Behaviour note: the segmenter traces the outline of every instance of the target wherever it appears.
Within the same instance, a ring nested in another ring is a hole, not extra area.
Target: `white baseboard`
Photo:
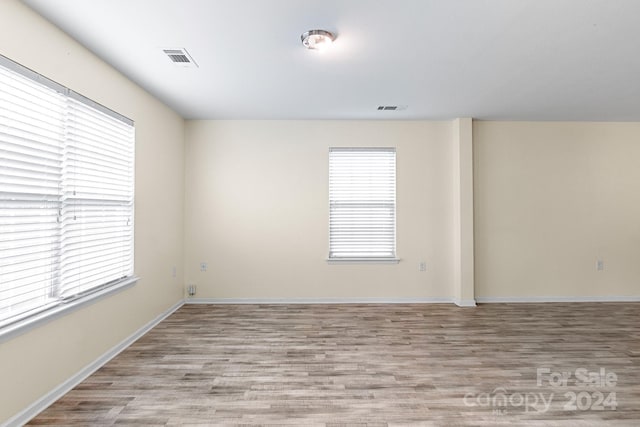
[[[16,427],[24,425],[57,400],[76,386],[145,334],[159,323],[181,307],[185,302],[180,301],[158,316],[121,342],[109,350],[93,362],[20,412],[2,424],[2,427]]]
[[[185,304],[407,304],[430,303],[454,303],[453,298],[441,297],[433,297],[429,298],[272,298],[189,298],[185,300]]]
[[[454,302],[457,306],[462,307],[476,307],[476,300],[472,299],[468,300],[455,300]]]
[[[536,303],[559,302],[640,302],[640,296],[532,296],[528,297],[476,297],[476,301],[479,303]]]
[[[640,302],[640,296],[548,296],[510,297],[478,297],[468,300],[458,300],[453,298],[443,297],[419,298],[189,298],[185,299],[184,304],[414,304],[423,303],[427,304],[440,303],[453,303],[460,307],[473,307],[480,303],[534,303],[557,302]]]

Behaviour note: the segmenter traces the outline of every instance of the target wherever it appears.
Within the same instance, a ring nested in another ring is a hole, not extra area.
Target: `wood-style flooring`
[[[33,420],[31,425],[295,425],[342,426],[429,425],[640,426],[640,303],[547,303],[543,304],[488,304],[473,308],[461,308],[451,305],[400,304],[294,305],[185,305]]]

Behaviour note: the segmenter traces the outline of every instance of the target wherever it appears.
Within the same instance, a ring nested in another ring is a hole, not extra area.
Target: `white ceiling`
[[[23,0],[24,2],[188,119],[450,119],[456,117],[517,120],[571,120],[640,121],[640,0],[179,0]],[[322,54],[302,48],[300,34],[309,29],[326,29],[339,35],[331,50]],[[171,63],[161,48],[186,48],[200,68],[181,68]],[[377,105],[407,105],[404,111],[377,111]]]

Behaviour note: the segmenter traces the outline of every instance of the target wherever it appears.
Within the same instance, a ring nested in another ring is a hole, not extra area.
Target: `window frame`
[[[331,219],[332,205],[330,184],[332,179],[330,167],[328,178],[328,242],[329,254],[326,259],[327,264],[396,264],[400,262],[398,255],[397,242],[397,147],[358,147],[337,146],[333,147],[329,147],[328,160],[331,165],[331,153],[334,151],[351,151],[355,152],[360,151],[364,152],[377,151],[392,151],[394,154],[394,184],[393,213],[393,256],[332,256],[332,249],[331,244],[332,240]]]
[[[20,312],[14,318],[8,317],[0,323],[0,342],[4,341],[84,306],[121,291],[134,285],[140,279],[135,274],[135,223],[134,219],[135,213],[135,129],[133,120],[126,117],[83,96],[64,86],[45,77],[38,73],[19,64],[0,54],[0,66],[47,89],[52,90],[64,97],[109,117],[118,120],[131,127],[132,144],[130,155],[131,170],[130,175],[131,182],[127,181],[126,185],[130,185],[130,191],[131,244],[127,243],[131,254],[130,263],[131,267],[130,274],[93,287],[85,292],[76,294],[71,297],[56,297],[49,301],[34,305],[33,309]],[[62,285],[59,283],[50,283],[51,290]]]

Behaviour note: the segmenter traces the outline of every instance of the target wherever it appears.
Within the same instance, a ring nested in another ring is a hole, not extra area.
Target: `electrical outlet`
[[[196,295],[197,290],[197,286],[193,284],[187,286],[187,293],[189,297],[192,297]]]
[[[604,265],[603,260],[599,259],[598,259],[596,263],[596,270],[599,271],[603,271],[604,269]]]
[[[421,272],[425,272],[427,267],[427,266],[425,261],[421,261],[419,264],[419,271]]]
[[[200,265],[200,271],[202,272],[206,272],[208,267],[207,263],[205,262],[201,262]]]

